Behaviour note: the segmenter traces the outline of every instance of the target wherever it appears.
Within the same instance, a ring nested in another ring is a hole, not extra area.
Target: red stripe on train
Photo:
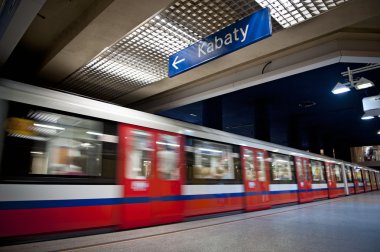
[[[111,206],[108,205],[104,206],[69,207],[59,208],[28,209],[8,210],[0,210],[0,237],[17,236],[35,234],[50,233],[62,231],[86,229],[104,227],[116,225],[120,218],[116,216],[115,205]]]

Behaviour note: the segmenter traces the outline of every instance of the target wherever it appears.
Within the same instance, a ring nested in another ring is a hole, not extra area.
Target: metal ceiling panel
[[[118,41],[106,48],[88,63],[61,82],[62,89],[87,96],[110,101],[167,77],[167,64],[169,56],[185,48],[200,39],[209,35],[262,8],[257,2],[264,6],[269,4],[272,8],[272,15],[279,23],[272,18],[273,32],[280,30],[284,27],[289,27],[295,23],[286,19],[288,15],[297,20],[301,20],[300,15],[304,19],[308,18],[309,14],[303,14],[306,7],[312,17],[327,10],[346,0],[282,1],[226,0],[177,0],[165,9],[126,35]]]

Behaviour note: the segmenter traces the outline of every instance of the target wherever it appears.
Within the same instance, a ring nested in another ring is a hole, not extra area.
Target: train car
[[[234,211],[250,211],[270,208],[277,205],[308,202],[328,198],[330,193],[334,197],[342,195],[341,183],[345,183],[344,176],[339,168],[344,162],[335,159],[199,126],[181,122],[77,96],[1,79],[0,84],[0,121],[4,127],[0,134],[0,239],[16,238],[75,231],[128,229],[181,221],[188,217]],[[355,168],[354,178],[355,190],[360,187],[357,170],[361,173],[361,168]],[[335,187],[329,186],[328,182],[335,182]]]

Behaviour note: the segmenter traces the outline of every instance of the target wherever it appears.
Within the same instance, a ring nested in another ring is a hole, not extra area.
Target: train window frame
[[[304,180],[308,182],[312,181],[311,171],[311,167],[310,160],[308,159],[303,159],[302,162],[305,174],[305,179],[307,180]]]
[[[177,181],[180,179],[181,145],[181,140],[179,136],[170,134],[162,133],[158,133],[157,137],[158,141],[156,141],[156,151],[157,163],[156,161],[158,177],[160,180],[173,181]]]
[[[256,181],[257,179],[256,168],[257,168],[255,164],[255,154],[253,150],[245,148],[244,151],[243,156],[244,154],[244,167],[245,179],[251,181]]]
[[[270,183],[273,184],[297,184],[296,165],[294,160],[295,160],[294,156],[276,152],[268,152],[269,157],[269,161],[270,179]],[[275,155],[280,156],[287,157],[290,165],[290,173],[292,177],[292,179],[290,180],[284,180],[278,179],[280,180],[274,180],[273,167],[273,156],[277,156]]]
[[[363,183],[364,181],[362,170],[359,168],[354,168],[355,180],[357,180],[359,182]]]
[[[240,146],[218,141],[202,138],[187,136],[185,136],[185,150],[186,178],[185,183],[191,185],[196,185],[219,184],[243,184],[242,174],[242,170],[240,156]],[[234,173],[234,179],[229,179],[217,178],[213,179],[209,178],[194,178],[194,162],[195,158],[194,147],[194,142],[201,141],[212,143],[219,145],[223,145],[230,146],[232,151],[232,157]]]
[[[312,177],[311,178],[312,184],[327,184],[328,181],[326,167],[326,163],[322,161],[318,160],[310,159],[310,163],[311,173]],[[319,162],[322,166],[322,174],[324,179],[316,181],[314,178],[313,166],[313,162]]]
[[[131,129],[128,139],[124,139],[128,147],[125,151],[127,152],[125,156],[126,160],[125,161],[125,178],[131,180],[147,180],[151,178],[152,174],[152,168],[154,160],[155,151],[154,142],[154,134],[146,130],[138,129]]]
[[[99,135],[94,139],[103,139],[98,141],[102,143],[102,147],[99,159],[100,159],[101,175],[97,176],[90,174],[34,174],[30,173],[32,166],[32,158],[29,156],[29,166],[23,165],[18,172],[10,172],[9,168],[14,158],[8,157],[3,157],[8,153],[17,148],[17,140],[11,139],[7,134],[7,128],[2,129],[4,136],[3,142],[4,146],[1,154],[0,179],[1,183],[16,183],[39,184],[117,184],[118,155],[119,147],[118,143],[119,135],[118,129],[119,123],[117,122],[89,116],[33,105],[25,103],[11,101],[7,101],[7,105],[6,118],[16,117],[25,118],[31,112],[37,112],[49,114],[54,114],[81,119],[82,120],[94,121],[103,124],[103,135]],[[13,141],[13,149],[5,144]],[[23,142],[33,141],[27,139]],[[29,146],[24,148],[27,150]]]
[[[333,166],[332,171],[335,178],[335,180],[337,183],[341,183],[345,182],[343,180],[343,175],[342,168],[340,164],[335,164],[337,163],[333,164]],[[338,179],[336,171],[337,169],[339,172],[339,179]]]
[[[263,150],[259,150],[261,151],[256,151],[256,155],[255,155],[257,163],[257,173],[258,181],[261,182],[265,182],[267,181],[266,164],[265,151]]]
[[[354,180],[352,179],[354,179],[353,176],[352,168],[349,166],[345,166],[344,168],[346,175],[345,173],[346,177],[347,183],[353,183]],[[347,175],[350,174],[350,176]]]

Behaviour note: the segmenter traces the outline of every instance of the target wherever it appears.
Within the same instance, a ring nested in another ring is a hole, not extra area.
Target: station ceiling
[[[290,1],[218,0],[80,0],[38,0],[30,1],[4,0],[2,4],[0,23],[0,52],[1,76],[30,84],[73,93],[152,113],[159,113],[187,121],[200,122],[200,101],[222,96],[223,104],[223,124],[224,130],[250,136],[252,129],[256,122],[248,114],[252,114],[252,107],[259,101],[265,105],[271,118],[272,142],[283,144],[284,125],[288,125],[289,118],[297,118],[299,128],[308,128],[321,139],[328,139],[333,145],[343,141],[352,146],[380,144],[380,135],[375,134],[380,128],[380,118],[365,122],[358,119],[363,111],[361,99],[379,93],[379,69],[373,70],[360,74],[375,82],[376,87],[363,91],[354,91],[338,97],[332,95],[330,91],[337,81],[343,81],[340,73],[349,67],[354,68],[380,62],[380,2],[376,0],[322,0]],[[273,35],[269,38],[249,46],[172,78],[167,77],[168,56],[200,39],[221,29],[261,8],[268,3],[272,4],[272,14]],[[306,108],[298,105],[309,101],[316,102],[314,106]],[[282,13],[284,5],[290,12],[290,19],[285,19],[289,13]]]

